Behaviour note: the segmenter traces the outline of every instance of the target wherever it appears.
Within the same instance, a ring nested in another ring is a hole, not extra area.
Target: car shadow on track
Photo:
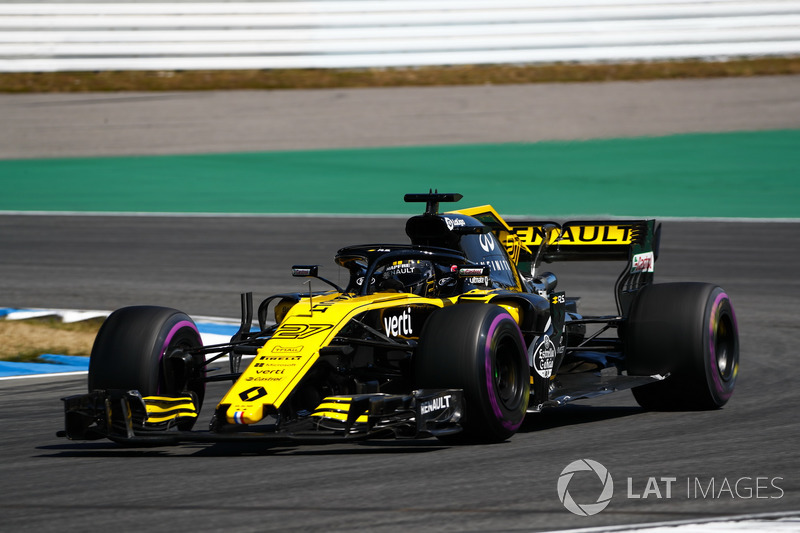
[[[434,439],[407,439],[389,440],[375,440],[324,444],[249,442],[187,443],[170,446],[128,447],[106,441],[74,442],[36,447],[45,452],[39,457],[137,457],[141,458],[267,456],[316,456],[402,454],[426,453],[455,447]],[[637,406],[610,406],[568,405],[559,408],[547,409],[539,413],[527,415],[518,433],[526,433],[608,420],[641,414],[646,411]]]
[[[426,440],[382,440],[327,444],[279,444],[260,442],[185,443],[172,446],[128,447],[105,441],[70,443],[36,447],[37,449],[48,453],[42,453],[39,457],[57,458],[88,457],[138,457],[142,458],[171,457],[217,457],[302,455],[315,456],[395,454],[410,454],[431,452],[450,447],[434,439]]]
[[[523,433],[602,421],[642,414],[646,412],[643,408],[636,406],[598,406],[573,404],[555,408],[547,409],[540,412],[527,415],[519,432]]]
[[[349,455],[413,454],[437,451],[448,447],[440,442],[433,440],[395,441],[380,440],[364,442],[326,445],[299,445],[291,447],[287,446],[277,446],[263,452],[264,455],[326,456]],[[241,451],[234,443],[219,443],[195,455],[240,455]]]

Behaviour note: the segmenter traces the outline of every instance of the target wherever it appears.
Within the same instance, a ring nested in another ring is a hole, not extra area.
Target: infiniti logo
[[[495,247],[494,239],[491,234],[480,234],[479,237],[479,243],[481,247],[484,251],[488,253],[494,251]]]

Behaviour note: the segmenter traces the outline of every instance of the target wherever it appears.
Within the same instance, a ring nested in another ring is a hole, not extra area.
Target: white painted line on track
[[[85,211],[6,211],[0,210],[0,215],[60,216],[114,217],[166,217],[179,218],[183,217],[192,218],[276,218],[288,217],[309,218],[409,218],[409,214],[375,214],[353,213],[247,213],[181,212],[107,212]]]
[[[46,373],[32,374],[9,376],[0,377],[0,381],[15,380],[42,378],[67,377],[77,376],[84,375],[88,374],[88,371],[74,371],[70,372]]]
[[[35,309],[26,309],[9,312],[5,316],[5,320],[27,320],[36,318],[40,318],[56,316],[60,317],[64,323],[70,323],[93,319],[94,318],[103,318],[111,314],[106,311],[59,310]]]
[[[710,533],[734,531],[738,532],[783,533],[800,531],[800,511],[787,511],[781,512],[749,514],[703,519],[658,522],[613,526],[606,526],[561,530],[555,530],[550,533],[596,533],[615,532],[638,533]]]
[[[89,211],[85,212],[73,211],[0,211],[0,215],[51,216],[123,217],[211,218],[358,218],[365,219],[408,218],[412,214],[375,214],[353,213],[187,213],[165,212],[97,212]],[[619,220],[642,219],[656,219],[660,221],[697,222],[762,223],[800,223],[800,218],[769,218],[747,217],[686,217],[660,216],[651,214],[623,216],[604,214],[572,214],[550,215],[544,216],[540,214],[520,215],[515,214],[503,217],[508,221],[521,220],[540,220],[553,218],[566,220],[581,219]]]

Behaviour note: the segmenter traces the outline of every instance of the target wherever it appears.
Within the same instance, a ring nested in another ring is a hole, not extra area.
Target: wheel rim
[[[505,409],[512,411],[518,408],[522,399],[522,395],[524,388],[521,379],[523,375],[518,362],[519,356],[516,344],[510,338],[506,337],[500,341],[496,354],[494,369],[494,383],[498,399]]]
[[[731,317],[727,314],[723,314],[719,319],[714,330],[714,346],[716,369],[723,380],[728,381],[733,378],[735,363],[735,329]]]
[[[202,345],[197,331],[193,324],[184,321],[175,325],[168,335],[161,353],[160,364],[161,369],[159,373],[158,386],[158,393],[178,394],[188,391],[193,391],[197,395],[201,405],[205,390],[205,382],[197,379],[203,377],[205,371],[201,371],[199,375],[181,375],[180,384],[175,382],[175,375],[171,372],[167,372],[165,365],[172,355],[190,352],[195,348]]]

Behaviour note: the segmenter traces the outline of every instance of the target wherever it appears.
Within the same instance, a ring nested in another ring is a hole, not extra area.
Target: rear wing
[[[636,255],[657,252],[660,227],[652,220],[571,221],[563,223],[547,221],[519,221],[507,222],[489,205],[455,211],[461,214],[475,218],[490,228],[500,242],[504,244],[512,260],[516,263],[534,263],[534,268],[542,262],[571,261],[593,261],[612,260],[627,261]]]
[[[516,239],[522,248],[520,252],[520,262],[534,262],[538,265],[542,261],[549,263],[560,261],[596,261],[611,260],[626,261],[635,255],[654,251],[654,244],[656,229],[654,220],[628,220],[624,221],[572,221],[561,224],[550,222],[513,222],[505,239],[512,244]]]
[[[654,220],[637,220],[573,221],[561,223],[546,221],[519,221],[507,222],[489,205],[456,211],[477,219],[490,228],[500,243],[504,245],[510,257],[524,276],[534,277],[542,262],[548,263],[566,261],[623,261],[628,262],[617,281],[617,302],[620,313],[626,312],[634,293],[645,285],[652,283],[655,262],[657,258],[660,239],[660,225]]]

